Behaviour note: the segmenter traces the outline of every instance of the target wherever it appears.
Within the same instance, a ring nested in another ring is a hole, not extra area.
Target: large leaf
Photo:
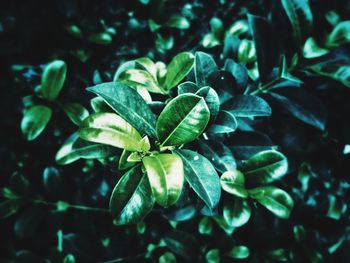
[[[275,151],[271,151],[263,151],[254,155],[248,160],[244,163],[241,169],[244,174],[246,179],[248,183],[254,184],[259,183],[267,183],[271,182],[280,178],[286,174],[288,170],[288,162],[285,156],[279,152]]]
[[[234,60],[230,59],[226,59],[224,67],[225,71],[230,72],[234,78],[236,82],[236,85],[239,90],[243,92],[243,89],[247,86],[249,78],[247,69],[242,65],[237,63]]]
[[[258,202],[280,218],[284,219],[288,219],[294,204],[293,200],[288,193],[281,189],[274,187],[260,187],[249,190],[249,195],[253,198],[257,200]]]
[[[183,94],[170,101],[161,113],[157,121],[156,128],[158,136],[162,145],[179,145],[187,143],[197,138],[204,130],[210,118],[210,113],[204,99],[196,95],[190,94]]]
[[[95,113],[84,120],[80,127],[79,132],[79,136],[83,139],[88,141],[100,143],[124,149],[131,151],[142,151],[143,149],[141,140],[142,138],[138,131],[134,128],[122,118],[116,114],[112,113]]]
[[[241,95],[235,97],[224,105],[224,108],[237,117],[245,117],[266,116],[270,116],[272,111],[270,107],[266,101],[259,97],[251,95]]]
[[[244,176],[240,171],[236,170],[232,171],[228,171],[222,174],[222,175],[220,179],[222,189],[229,193],[239,197],[246,198],[248,195],[247,189],[246,191],[245,187],[245,180]]]
[[[115,187],[112,193],[110,200],[110,210],[114,219],[114,223],[118,225],[131,224],[136,223],[140,221],[150,212],[153,207],[155,202],[150,186],[148,179],[146,175],[142,174],[140,166],[136,166],[128,171],[126,174],[124,174]]]
[[[237,198],[232,199],[234,200],[227,201],[224,205],[223,212],[223,216],[227,224],[233,227],[238,227],[242,226],[248,222],[250,218],[251,214],[251,208],[247,200],[248,199]]]
[[[208,159],[209,159],[214,166],[219,172],[223,173],[227,171],[235,171],[236,167],[236,162],[234,157],[230,149],[222,143],[221,142],[211,141],[213,140],[208,141],[200,140],[198,144],[201,150],[201,153]]]
[[[24,115],[21,122],[21,129],[27,140],[31,141],[38,137],[40,135],[47,125],[52,115],[52,111],[49,107],[41,105],[37,105],[30,108],[24,112]]]
[[[326,116],[326,110],[323,104],[317,97],[310,93],[309,93],[302,89],[286,88],[281,89],[268,93],[275,99],[296,118],[302,121],[319,129],[324,130],[326,123],[327,114]],[[349,72],[348,72],[350,77],[350,70]]]
[[[182,160],[179,156],[172,154],[158,154],[144,157],[142,161],[146,170],[153,194],[157,203],[163,207],[167,207],[175,203],[179,198],[182,191],[183,184],[184,180],[184,172]]]
[[[305,39],[309,35],[313,22],[313,16],[309,4],[309,0],[282,0],[282,5],[287,15],[292,27],[294,36],[296,40],[299,47],[300,47]]]
[[[155,123],[156,125],[156,118],[155,116],[147,104],[139,94],[133,89],[121,83],[117,82],[110,82],[101,84],[88,88],[88,90],[98,95],[104,99],[109,106],[113,109],[123,118],[139,131],[143,135],[148,135],[149,137],[156,138]]]
[[[196,52],[195,55],[195,74],[196,84],[201,87],[206,86],[211,86],[211,84],[213,80],[213,78],[218,71],[218,68],[213,58],[209,55],[203,52]]]
[[[218,95],[215,90],[207,86],[205,87],[203,87],[196,92],[196,95],[203,97],[209,109],[210,113],[210,121],[213,122],[219,112],[220,107],[220,103]]]
[[[81,123],[89,114],[88,110],[80,104],[78,103],[67,103],[69,104],[65,104],[63,108],[68,117],[69,117],[74,124],[78,125],[82,124]]]
[[[350,41],[350,20],[346,20],[348,21],[343,21],[337,24],[330,34],[328,35],[326,43],[327,46],[333,48],[338,47],[346,43],[349,43]]]
[[[84,140],[80,139],[78,134],[75,133],[69,137],[64,143],[58,151],[55,158],[58,164],[63,165],[69,164],[81,158],[86,159],[97,159],[110,157],[116,154],[116,148],[106,145],[89,142]]]
[[[55,60],[46,66],[42,75],[41,88],[44,97],[49,100],[53,101],[56,99],[60,92],[64,84],[65,79],[67,70],[65,62],[60,60]]]
[[[169,90],[174,87],[178,85],[190,71],[192,69],[194,62],[194,57],[191,53],[187,52],[182,52],[177,55],[172,59],[167,68],[167,72],[165,80],[164,88],[165,90]]]
[[[214,168],[208,159],[197,153],[190,150],[177,150],[173,152],[182,158],[183,161],[185,177],[187,181],[197,194],[205,203],[209,208],[213,209],[218,203],[220,199],[221,193],[220,184],[220,180],[218,175]]]

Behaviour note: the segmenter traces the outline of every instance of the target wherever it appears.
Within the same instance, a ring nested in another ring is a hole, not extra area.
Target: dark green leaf
[[[67,103],[69,104],[65,104],[63,108],[67,115],[71,120],[73,123],[79,126],[81,123],[89,114],[88,110],[78,103]]]
[[[218,249],[213,249],[209,250],[206,254],[206,262],[209,263],[219,263],[220,261],[220,250]]]
[[[333,48],[338,47],[346,43],[349,43],[350,41],[350,20],[346,20],[348,21],[343,21],[337,24],[330,34],[328,36],[326,42],[327,47]]]
[[[65,62],[60,60],[55,60],[46,66],[42,75],[41,88],[44,97],[50,101],[54,101],[56,99],[60,92],[64,84],[66,77],[67,68]]]
[[[186,232],[185,232],[177,230],[170,232],[165,235],[164,240],[169,249],[176,254],[180,255],[187,259],[197,259],[199,255],[197,255],[198,251],[198,243],[194,236],[191,235]]]
[[[204,130],[210,118],[210,113],[208,107],[205,102],[204,99],[196,95],[190,94],[183,94],[170,101],[161,113],[157,121],[156,128],[158,136],[162,145],[180,145],[195,140]]]
[[[195,94],[200,88],[194,83],[190,81],[186,81],[178,85],[178,95],[186,93],[191,93]]]
[[[219,176],[212,165],[209,160],[197,153],[189,150],[177,150],[173,152],[180,156],[183,161],[185,177],[187,181],[197,194],[206,204],[211,210],[219,203],[221,193]]]
[[[213,227],[212,220],[208,217],[203,217],[200,221],[198,227],[198,232],[201,234],[206,235],[210,235],[212,233]]]
[[[234,246],[230,251],[226,253],[226,257],[227,256],[231,258],[238,259],[244,259],[249,257],[250,253],[250,251],[248,247],[244,246]]]
[[[219,111],[220,107],[220,103],[218,95],[215,91],[215,90],[207,86],[205,87],[203,87],[196,92],[196,95],[203,97],[209,109],[210,113],[210,120],[212,123],[215,119]]]
[[[195,55],[195,75],[196,83],[199,87],[210,86],[214,76],[218,73],[218,68],[213,58],[209,55],[203,52],[196,52]]]
[[[117,113],[134,127],[143,135],[147,135],[153,138],[156,138],[155,123],[156,125],[156,118],[147,104],[139,94],[133,89],[121,83],[117,82],[110,82],[97,85],[93,87],[88,88],[88,90],[98,95],[104,99],[110,107],[116,111]]]
[[[270,107],[266,101],[259,97],[251,95],[241,95],[235,97],[224,105],[224,108],[235,116],[238,117],[247,117],[266,116],[270,116],[272,112]]]
[[[31,141],[38,137],[43,131],[47,125],[52,115],[52,111],[49,107],[41,105],[37,105],[30,108],[24,112],[24,114],[23,118],[21,122],[21,129],[27,140]]]
[[[110,208],[112,215],[114,218],[114,223],[118,225],[131,224],[136,223],[140,221],[150,212],[153,207],[155,202],[150,185],[148,179],[146,175],[142,174],[140,166],[136,166],[128,171],[126,174],[124,174],[115,187],[112,193],[110,200]]]
[[[249,221],[251,214],[251,208],[247,200],[248,199],[239,198],[237,197],[232,200],[227,201],[224,205],[223,212],[223,216],[228,225],[232,226],[233,227],[240,227],[247,223]]]
[[[104,100],[100,97],[96,97],[90,100],[90,104],[95,113],[100,112],[113,112],[113,111]]]
[[[234,115],[230,112],[225,110],[221,110],[218,115],[215,121],[207,130],[208,133],[213,134],[220,134],[231,133],[235,131],[237,129],[238,125],[237,121]]]

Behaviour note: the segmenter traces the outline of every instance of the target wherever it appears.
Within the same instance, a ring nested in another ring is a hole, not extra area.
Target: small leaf
[[[284,219],[288,219],[294,204],[293,200],[288,193],[281,189],[274,187],[260,187],[249,190],[249,195],[256,200],[274,214],[278,217]]]
[[[238,259],[244,259],[249,257],[250,253],[250,251],[248,247],[244,246],[234,246],[230,251],[226,253],[226,257],[227,256],[231,258]]]
[[[178,85],[178,95],[186,93],[191,93],[195,94],[200,88],[194,83],[190,81],[186,81]]]
[[[84,120],[79,130],[79,135],[82,139],[93,142],[105,144],[120,148],[125,149],[129,151],[142,151],[141,135],[132,126],[119,116],[113,113],[95,113]]]
[[[206,131],[210,134],[220,134],[231,133],[235,131],[238,127],[238,124],[236,119],[234,115],[230,112],[225,110],[221,110],[218,115],[215,121]]]
[[[337,24],[330,34],[328,36],[326,42],[326,46],[331,48],[335,48],[350,42],[350,20],[346,20],[348,21],[343,21]]]
[[[105,101],[100,97],[96,97],[90,100],[90,104],[95,113],[100,112],[113,112],[113,111]]]
[[[67,103],[69,104],[65,104],[63,108],[68,117],[70,118],[73,123],[79,126],[84,119],[89,116],[89,114],[88,110],[78,103]]]
[[[117,82],[110,82],[101,84],[88,88],[88,90],[94,93],[103,98],[110,107],[114,110],[123,118],[134,127],[143,135],[147,135],[152,138],[156,138],[155,123],[156,125],[156,118],[155,116],[147,104],[139,94],[133,89],[121,83]]]
[[[55,60],[46,66],[42,75],[41,85],[41,89],[44,97],[45,98],[50,101],[54,101],[56,99],[60,92],[64,84],[66,77],[67,68],[65,62],[61,60]]]
[[[115,187],[112,193],[110,200],[110,210],[114,219],[114,223],[118,225],[132,224],[136,223],[140,221],[150,212],[154,205],[154,199],[147,176],[142,174],[140,166],[136,166],[128,171],[126,174],[124,174]]]
[[[218,249],[213,249],[209,250],[206,254],[206,262],[209,263],[219,263],[220,261],[220,250]]]
[[[280,178],[286,174],[288,170],[288,162],[285,156],[279,152],[267,150],[268,151],[263,151],[256,154],[244,163],[241,169],[244,174],[246,179],[248,183],[254,184],[259,183],[269,183],[276,180]]]
[[[212,233],[213,227],[212,220],[208,217],[203,217],[200,221],[198,227],[198,232],[201,234],[206,235],[210,235]]]
[[[228,225],[232,226],[233,227],[240,227],[247,223],[249,221],[251,214],[251,208],[247,200],[248,199],[237,198],[232,199],[234,200],[227,201],[224,205],[223,212],[223,216]]]
[[[201,87],[207,86],[211,86],[214,76],[218,73],[219,69],[214,60],[211,56],[206,53],[202,52],[196,52],[195,55],[195,74],[196,84]]]
[[[156,154],[158,155],[147,156],[142,159],[144,165],[147,173],[153,194],[157,203],[163,207],[167,207],[175,203],[179,198],[181,194],[184,180],[184,173],[183,164],[181,158],[176,155],[172,154]]]
[[[259,97],[251,95],[240,95],[233,98],[233,99],[229,101],[223,106],[225,110],[229,111],[231,113],[236,117],[247,117],[266,116],[270,116],[272,112],[270,107],[266,101]]]
[[[330,52],[326,49],[320,47],[317,43],[314,38],[310,37],[305,42],[303,49],[303,54],[305,58],[314,58],[322,56]]]
[[[31,141],[38,137],[43,131],[47,125],[52,115],[52,111],[49,107],[41,105],[37,105],[30,108],[24,112],[24,114],[23,118],[21,122],[21,129],[27,140]]]
[[[204,130],[210,118],[210,113],[208,107],[205,102],[204,99],[196,95],[190,94],[183,94],[170,101],[161,113],[157,121],[156,127],[157,133],[161,143],[165,146],[170,145],[180,145],[195,140]]]
[[[182,52],[177,55],[172,59],[167,68],[167,72],[165,80],[164,89],[165,90],[167,91],[176,86],[180,83],[179,82],[185,78],[192,68],[194,63],[194,57],[191,53],[187,52]]]
[[[176,254],[183,256],[185,259],[189,260],[194,259],[198,259],[199,255],[199,249],[198,251],[199,246],[198,242],[195,238],[195,237],[188,233],[182,231],[177,230],[169,232],[165,235],[164,240],[167,246],[170,250]]]
[[[186,17],[178,15],[172,15],[168,20],[165,25],[168,27],[180,29],[186,29],[190,28],[190,23]]]
[[[125,170],[129,168],[134,166],[137,163],[133,162],[130,162],[128,161],[129,157],[133,152],[125,150],[124,149],[119,159],[118,165],[118,169],[121,170]]]
[[[242,65],[237,63],[231,59],[227,59],[225,62],[224,70],[230,73],[234,78],[236,82],[237,86],[238,89],[242,91],[247,86],[249,78],[247,68]]]
[[[245,198],[248,197],[248,193],[246,189],[245,188],[245,180],[244,176],[240,171],[236,170],[232,171],[228,171],[222,174],[221,178],[220,179],[222,189],[229,193],[239,197]]]
[[[174,254],[170,252],[165,252],[164,254],[159,257],[159,261],[157,262],[162,263],[177,263],[176,258]]]
[[[199,154],[190,150],[177,150],[173,152],[182,158],[184,169],[185,177],[187,181],[197,194],[206,204],[212,210],[218,203],[220,199],[221,191],[220,184],[220,180],[218,175],[211,163],[206,158]]]

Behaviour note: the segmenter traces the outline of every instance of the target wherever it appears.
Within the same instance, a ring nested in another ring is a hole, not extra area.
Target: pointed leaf
[[[327,46],[333,48],[338,47],[346,43],[349,43],[350,41],[350,20],[346,20],[348,21],[343,21],[337,24],[330,34],[328,35],[326,43]]]
[[[226,222],[231,226],[236,227],[240,227],[247,223],[249,221],[251,214],[251,208],[247,200],[248,199],[237,198],[233,198],[235,199],[226,202],[223,209],[223,216]]]
[[[212,83],[213,78],[218,71],[218,68],[213,58],[209,54],[202,52],[196,52],[195,55],[195,74],[196,84],[201,87],[207,86],[211,86],[211,81]]]
[[[46,99],[50,101],[54,101],[56,99],[60,92],[64,84],[66,76],[67,69],[66,64],[64,61],[60,60],[55,60],[46,66],[42,75],[41,88],[43,95]]]
[[[47,125],[52,115],[52,111],[49,107],[41,105],[37,105],[30,108],[24,112],[24,115],[21,122],[21,129],[27,140],[29,141],[33,140],[41,134]]]

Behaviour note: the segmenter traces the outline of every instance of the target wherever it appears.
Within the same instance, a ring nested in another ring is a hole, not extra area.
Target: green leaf
[[[278,217],[284,219],[288,219],[294,204],[293,200],[288,193],[281,189],[274,187],[267,186],[269,187],[260,187],[249,190],[249,195],[256,200],[274,214]]]
[[[125,170],[137,164],[134,162],[129,162],[128,159],[129,157],[133,152],[125,150],[124,149],[119,159],[118,165],[118,169],[121,170]]]
[[[135,64],[140,66],[148,72],[154,79],[155,80],[157,80],[157,68],[155,64],[150,58],[146,57],[142,57],[135,60]]]
[[[93,43],[96,44],[104,45],[108,45],[111,44],[113,39],[112,38],[111,34],[107,32],[99,32],[101,33],[91,34],[88,38],[88,40]]]
[[[220,134],[231,133],[235,131],[238,127],[238,124],[236,119],[234,115],[230,112],[225,110],[221,110],[218,115],[215,121],[207,130],[208,133],[213,134]]]
[[[310,8],[308,0],[282,0],[282,5],[287,15],[292,27],[294,36],[299,47],[301,47],[303,42],[310,32],[313,24],[313,17],[312,12]]]
[[[147,135],[152,138],[156,138],[157,137],[155,128],[156,120],[155,116],[147,104],[139,94],[133,89],[121,83],[117,82],[110,82],[101,84],[88,88],[88,90],[94,93],[103,98],[110,107],[114,110],[124,119],[139,131],[143,135]]]
[[[303,54],[305,58],[314,58],[319,57],[328,53],[329,53],[329,50],[322,48],[318,45],[314,38],[310,37],[305,42],[303,49]]]
[[[207,86],[205,87],[203,87],[196,92],[195,94],[199,96],[203,97],[209,109],[210,113],[210,120],[211,122],[214,121],[218,113],[219,113],[220,105],[219,97],[215,90]]]
[[[245,39],[241,40],[238,50],[238,62],[244,64],[248,64],[253,62],[256,61],[256,51],[255,46],[253,41]]]
[[[221,191],[220,184],[220,180],[218,175],[215,169],[212,165],[208,159],[197,153],[190,150],[177,150],[173,152],[182,158],[183,161],[185,177],[187,181],[200,198],[201,198],[210,209],[213,209],[218,203],[220,199]]]
[[[266,116],[270,116],[272,112],[270,107],[267,102],[263,99],[259,97],[251,95],[238,95],[240,96],[235,96],[232,100],[228,101],[224,106],[225,110],[229,111],[231,113],[236,117],[247,117]]]
[[[219,263],[220,261],[220,250],[218,249],[212,249],[208,251],[205,256],[206,258],[206,262],[209,263]]]
[[[18,200],[8,200],[0,202],[0,219],[5,219],[17,213],[17,212],[19,208],[19,204]]]
[[[164,236],[164,240],[167,246],[170,250],[176,254],[183,256],[185,259],[189,260],[198,259],[199,255],[199,246],[198,242],[195,238],[195,237],[188,233],[183,231],[177,230],[175,230],[168,233]]]
[[[335,48],[350,42],[350,20],[346,20],[348,21],[343,21],[337,24],[330,34],[328,36],[326,42],[326,46],[331,48]]]
[[[68,117],[70,118],[73,123],[79,126],[84,119],[89,116],[89,114],[88,110],[78,103],[67,103],[69,104],[65,104],[63,108]]]
[[[230,251],[226,253],[226,257],[227,256],[231,258],[238,259],[244,259],[249,257],[250,253],[250,251],[248,247],[244,246],[234,246]]]
[[[84,120],[80,127],[79,131],[79,135],[82,139],[93,142],[100,143],[128,150],[129,151],[142,151],[142,138],[138,131],[134,128],[122,118],[116,114],[112,113],[95,113]]]
[[[167,21],[165,25],[165,26],[173,28],[182,29],[186,29],[190,28],[190,23],[186,17],[178,15],[172,15]]]
[[[247,200],[248,199],[237,198],[232,199],[227,201],[224,205],[223,212],[223,216],[228,225],[232,226],[233,227],[240,227],[247,223],[249,221],[251,214],[251,208]]]
[[[144,166],[146,170],[153,194],[157,203],[163,207],[167,207],[175,203],[179,198],[181,194],[184,180],[184,172],[182,160],[179,156],[172,154],[156,154],[158,155],[145,156],[142,160]]]
[[[211,234],[213,229],[213,225],[212,220],[208,217],[203,217],[200,221],[198,227],[198,232],[201,234],[205,235],[209,235]]]
[[[212,33],[209,33],[205,34],[202,40],[202,43],[203,47],[208,48],[210,48],[221,45],[222,44],[220,38],[219,38]]]
[[[128,69],[119,76],[118,80],[135,89],[141,88],[145,88],[150,92],[163,94],[165,93],[158,85],[157,81],[148,71],[139,69]]]
[[[178,85],[178,95],[186,93],[191,93],[195,94],[200,88],[194,83],[190,81],[186,81]]]
[[[66,165],[71,163],[81,158],[86,159],[98,159],[110,157],[116,155],[116,148],[106,145],[93,143],[80,139],[78,134],[74,133],[66,140],[58,151],[55,158],[57,163],[61,165]]]
[[[54,101],[56,99],[60,92],[64,84],[66,77],[67,68],[65,62],[61,60],[55,60],[46,66],[42,75],[41,85],[41,89],[44,97],[45,98],[50,101]]]
[[[194,57],[191,53],[187,52],[182,52],[177,55],[172,59],[167,68],[167,72],[165,80],[164,87],[163,85],[164,90],[168,91],[172,88],[176,86],[185,78],[192,68],[194,63]]]
[[[90,100],[90,104],[95,113],[100,112],[113,112],[113,111],[105,101],[100,97],[96,97]]]
[[[177,263],[176,258],[174,254],[170,252],[165,252],[164,254],[159,257],[159,261],[157,262],[162,263]]]
[[[231,236],[235,229],[235,227],[228,224],[226,221],[223,216],[215,216],[214,219],[220,228],[225,231],[226,234]]]
[[[21,128],[22,132],[26,138],[26,139],[30,141],[33,140],[39,136],[43,131],[47,125],[52,115],[52,111],[49,107],[41,105],[37,105],[30,108],[24,112],[24,115],[21,122]]]
[[[285,156],[279,152],[271,150],[266,150],[268,151],[263,151],[256,154],[244,163],[241,169],[248,183],[256,184],[257,183],[269,183],[276,180],[280,178],[286,174],[288,170],[288,162]]]
[[[208,107],[205,102],[204,99],[196,95],[190,94],[182,94],[170,101],[161,113],[157,121],[156,128],[159,139],[163,146],[172,145],[181,145],[195,140],[204,130],[210,118],[210,113]]]
[[[142,174],[140,166],[136,166],[128,171],[126,174],[124,174],[115,187],[112,193],[110,200],[110,210],[114,219],[114,223],[118,225],[132,224],[136,223],[140,221],[150,212],[153,207],[155,202],[150,185],[148,179],[146,175]]]
[[[201,87],[207,86],[211,86],[214,75],[217,74],[217,73],[219,69],[214,60],[211,56],[206,53],[202,52],[196,52],[195,55],[195,74],[196,84]]]
[[[228,171],[222,174],[220,181],[222,189],[229,193],[239,197],[245,198],[248,197],[248,193],[246,189],[245,188],[245,180],[244,176],[240,171],[236,170],[232,171]]]

